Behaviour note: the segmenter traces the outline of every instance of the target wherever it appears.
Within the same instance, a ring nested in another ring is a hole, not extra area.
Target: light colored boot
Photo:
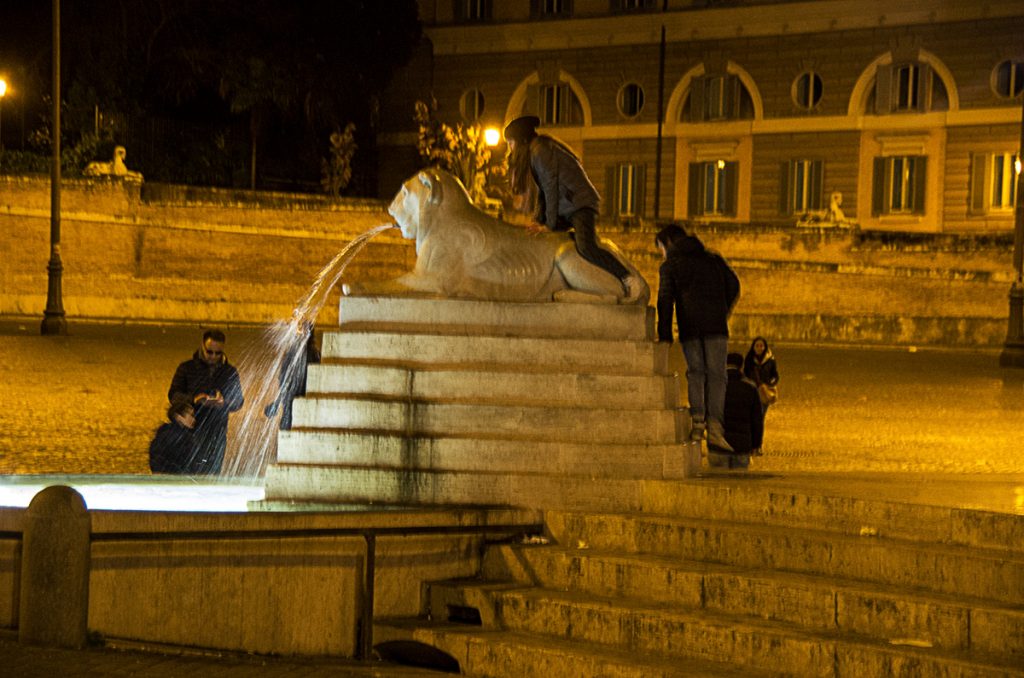
[[[707,435],[708,448],[713,447],[728,453],[734,452],[733,448],[729,445],[724,436],[724,431],[721,422],[713,419],[708,422]]]

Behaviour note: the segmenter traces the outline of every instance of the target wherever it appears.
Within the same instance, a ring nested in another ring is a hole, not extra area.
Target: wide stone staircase
[[[277,460],[266,473],[267,501],[450,506],[508,505],[544,510],[545,534],[486,546],[477,578],[423,583],[419,616],[375,619],[373,643],[383,657],[457,669],[472,676],[1024,676],[1024,516],[864,498],[833,488],[766,474],[700,473],[700,447],[687,442],[688,419],[680,408],[679,380],[663,346],[653,343],[651,309],[577,304],[516,304],[365,297],[342,299],[340,329],[324,336],[324,363],[309,368],[307,397],[295,401],[293,430],[281,432]]]
[[[638,479],[678,478],[693,473],[699,461],[699,446],[686,443],[690,419],[680,408],[679,376],[668,369],[668,350],[652,341],[652,308],[596,304],[521,304],[383,297],[350,297],[341,301],[339,331],[323,335],[323,363],[309,367],[306,396],[294,402],[293,429],[280,434],[277,461],[267,470],[266,491],[268,501],[335,501],[382,504],[501,505],[589,508],[640,507]]]
[[[770,488],[770,480],[723,478],[662,483],[650,512],[546,511],[547,544],[525,543],[491,545],[479,578],[428,583],[424,588],[423,613],[419,618],[377,620],[374,640],[383,650],[409,642],[429,645],[453,656],[464,674],[479,676],[921,676],[1024,676],[1024,522],[1019,516],[812,494]]]

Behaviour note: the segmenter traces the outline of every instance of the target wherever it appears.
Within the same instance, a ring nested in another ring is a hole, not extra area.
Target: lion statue
[[[417,257],[415,267],[410,273],[388,282],[344,285],[345,295],[395,294],[400,295],[422,295],[518,302],[551,301],[646,304],[651,293],[645,281],[633,299],[626,300],[620,280],[584,259],[577,253],[570,234],[559,232],[532,234],[525,229],[491,217],[474,206],[466,190],[458,179],[443,170],[431,169],[420,172],[405,182],[388,209],[406,239],[414,240]],[[611,242],[602,239],[601,245],[614,254],[639,281],[644,279]]]

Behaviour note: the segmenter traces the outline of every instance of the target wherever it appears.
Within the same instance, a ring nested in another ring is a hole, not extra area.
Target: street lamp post
[[[1021,177],[1020,167],[1024,156],[1024,95],[1022,97],[1021,138],[1014,170],[1017,174],[1017,186],[1015,200],[1015,231],[1013,261],[1015,277],[1009,295],[1009,315],[1007,336],[1000,358],[1000,365],[1004,367],[1013,367],[1024,368],[1024,182]]]
[[[2,123],[2,102],[7,90],[7,83],[4,79],[0,78],[0,152],[4,151],[3,150]]]
[[[52,148],[51,177],[51,239],[50,259],[48,265],[48,288],[46,306],[40,332],[45,335],[62,335],[67,333],[65,314],[62,302],[62,276],[63,268],[60,250],[61,159],[60,146],[61,131],[60,110],[60,0],[52,0],[53,56],[52,72],[53,76],[52,107],[53,119],[51,134]]]

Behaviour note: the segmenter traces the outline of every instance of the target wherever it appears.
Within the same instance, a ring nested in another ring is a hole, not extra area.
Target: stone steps
[[[632,554],[644,554],[861,581],[978,598],[1014,605],[1024,602],[1024,553],[868,536],[855,536],[828,531],[825,524],[813,530],[695,518],[641,514],[611,514],[547,511],[545,523],[558,543],[570,545],[582,543],[593,549]]]
[[[667,347],[648,341],[621,340],[546,338],[487,335],[450,335],[433,333],[364,331],[343,331],[324,334],[322,350],[324,360],[341,359],[351,362],[383,361],[416,367],[431,366],[435,368],[504,365],[530,365],[534,371],[539,366],[555,372],[576,371],[590,373],[646,375],[667,373]]]
[[[266,478],[266,495],[268,500],[377,504],[461,506],[491,505],[575,509],[582,508],[595,511],[640,510],[643,500],[641,481],[613,478],[595,478],[567,475],[558,472],[474,470],[441,471],[412,466],[395,468],[331,464],[279,463],[268,467]],[[688,472],[687,459],[681,453],[668,456],[663,462],[663,475],[681,477]],[[682,450],[696,450],[696,445],[682,445]]]
[[[446,299],[411,299],[399,297],[355,297],[342,297],[339,306],[340,327],[344,330],[373,330],[395,332],[406,332],[428,326],[432,332],[444,334],[618,339],[644,341],[653,338],[654,308],[634,305],[536,303],[493,303],[481,301]]]
[[[850,676],[921,675],[1022,676],[1024,671],[1018,661],[974,651],[953,651],[915,646],[900,638],[894,643],[879,641],[853,634],[809,630],[796,624],[764,620],[732,613],[688,608],[673,604],[647,602],[531,587],[493,590],[489,594],[495,604],[495,615],[503,631],[633,653],[636,657],[668,659],[696,659],[733,665],[778,675],[829,675]]]
[[[585,478],[631,479],[663,476],[665,460],[682,456],[680,444],[590,444],[494,438],[441,436],[437,437],[409,436],[399,433],[337,429],[293,429],[279,434],[277,464],[300,464],[318,466],[341,465],[383,468],[414,468],[428,471],[518,473],[525,468],[535,472]]]
[[[460,624],[438,623],[394,619],[375,622],[375,640],[382,643],[408,641],[425,644],[442,650],[458,660],[463,676],[536,676],[540,678],[569,676],[613,678],[736,678],[740,677],[761,678],[771,674],[732,665],[689,658],[640,656],[632,652],[531,634],[491,630]]]
[[[555,408],[531,406],[422,401],[388,398],[367,398],[319,395],[307,396],[293,402],[293,426],[299,428],[338,429],[357,429],[404,433],[411,436],[438,436],[442,435],[495,437],[541,441],[574,442],[586,440],[595,444],[668,444],[682,440],[684,432],[680,414],[667,408],[630,409],[625,417],[618,408],[572,407]]]
[[[552,407],[612,407],[623,409],[675,408],[680,406],[679,378],[667,375],[622,375],[575,372],[529,372],[508,370],[434,369],[414,369],[397,365],[337,363],[325,363],[308,366],[307,395],[323,394],[390,396],[426,401],[469,402],[492,404],[515,402],[521,405]]]
[[[484,570],[490,577],[513,577],[524,584],[529,583],[548,589],[609,598],[617,598],[742,615],[769,621],[777,621],[824,633],[847,633],[884,642],[907,639],[950,651],[972,650],[1009,660],[1024,658],[1024,609],[981,599],[910,591],[896,587],[819,576],[646,555],[635,555],[559,546],[505,546],[489,548]],[[438,591],[431,587],[430,610],[445,610],[444,586]],[[461,586],[457,588],[457,600],[467,600]],[[470,604],[488,604],[479,595]]]

